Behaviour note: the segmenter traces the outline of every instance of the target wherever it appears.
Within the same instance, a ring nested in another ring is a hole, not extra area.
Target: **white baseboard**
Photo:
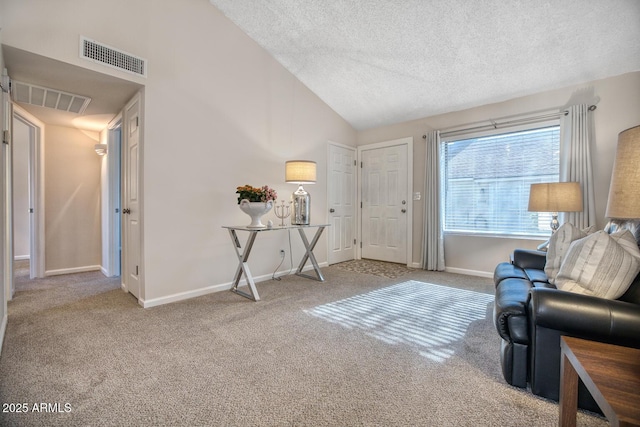
[[[15,261],[26,260],[30,260],[30,255],[15,255],[14,258]]]
[[[2,350],[5,334],[7,324],[8,320],[8,316],[6,312],[2,319],[2,321],[0,325],[0,356]]]
[[[445,272],[455,273],[460,274],[473,276],[489,278],[493,278],[493,273],[491,272],[486,272],[482,271],[465,269],[445,267]]]
[[[51,276],[69,274],[84,272],[95,271],[101,271],[101,265],[94,265],[92,266],[86,266],[70,268],[63,269],[49,270],[45,271],[45,276]]]
[[[412,262],[410,267],[416,269],[421,269],[422,267],[420,263],[416,262]]]
[[[232,282],[226,282],[228,283],[219,284],[195,290],[183,292],[149,300],[139,300],[140,305],[145,308],[149,308],[180,301],[209,294],[211,293],[230,290],[232,286]],[[273,274],[267,274],[255,277],[254,278],[254,282],[258,283],[263,281],[270,280],[273,276]],[[276,272],[275,276],[278,277],[296,273],[295,270],[288,270]],[[239,288],[247,285],[246,280],[242,279],[239,284]],[[304,271],[313,270],[313,266],[308,266],[302,269]],[[319,263],[320,268],[328,266],[327,262]]]

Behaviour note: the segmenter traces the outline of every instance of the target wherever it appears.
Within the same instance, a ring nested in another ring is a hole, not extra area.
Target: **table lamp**
[[[552,216],[550,225],[553,235],[559,227],[558,212],[578,212],[583,210],[582,194],[579,182],[554,182],[552,183],[543,183],[531,184],[529,198],[528,211],[537,212],[550,212]],[[546,250],[548,241],[538,246],[538,250]]]
[[[285,181],[288,183],[294,183],[299,185],[298,189],[292,194],[292,201],[293,209],[291,217],[291,225],[310,225],[310,194],[303,189],[303,184],[314,184],[316,181],[316,162],[305,160],[292,160],[285,163]]]

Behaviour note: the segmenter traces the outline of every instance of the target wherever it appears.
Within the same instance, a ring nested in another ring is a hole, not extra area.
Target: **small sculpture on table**
[[[280,206],[275,205],[277,206],[274,207],[275,216],[282,220],[280,226],[283,227],[285,226],[284,219],[290,216],[290,202],[288,206],[283,199]]]

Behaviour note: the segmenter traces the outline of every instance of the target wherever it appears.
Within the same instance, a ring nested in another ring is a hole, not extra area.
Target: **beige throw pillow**
[[[591,228],[582,230],[569,223],[566,223],[561,226],[558,229],[550,238],[546,256],[546,261],[544,270],[549,282],[556,285],[556,277],[560,269],[564,257],[573,241],[583,238],[592,232]]]
[[[632,233],[626,230],[609,235],[604,231],[599,231],[581,239],[574,241],[570,246],[565,256],[556,279],[556,287],[562,290],[609,299],[617,299],[624,294],[640,271],[640,251]]]

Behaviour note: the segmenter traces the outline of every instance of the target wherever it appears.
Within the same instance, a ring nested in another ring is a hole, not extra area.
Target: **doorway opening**
[[[103,160],[102,171],[103,176],[102,183],[102,239],[103,243],[102,254],[103,261],[102,272],[106,277],[116,277],[121,275],[122,240],[121,207],[121,158],[122,136],[122,115],[120,114],[108,126],[106,163]]]
[[[43,189],[44,183],[42,150],[44,135],[44,124],[36,118],[18,106],[13,105],[13,130],[12,179],[13,213],[14,261],[20,262],[20,272],[25,269],[26,260],[28,260],[29,279],[44,277],[44,269],[45,261],[43,236],[44,222],[44,208]],[[11,288],[11,296],[15,289]]]

